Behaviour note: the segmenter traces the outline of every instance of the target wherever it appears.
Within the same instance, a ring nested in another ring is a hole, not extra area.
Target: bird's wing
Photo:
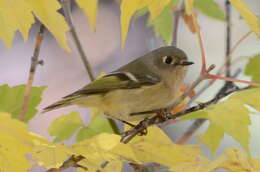
[[[160,77],[155,75],[156,74],[144,75],[140,75],[134,74],[127,72],[116,72],[109,74],[102,77],[92,82],[86,86],[79,90],[63,98],[68,98],[81,95],[97,94],[101,93],[105,93],[111,90],[118,89],[127,89],[138,88],[144,86],[152,85],[156,84],[160,81]]]

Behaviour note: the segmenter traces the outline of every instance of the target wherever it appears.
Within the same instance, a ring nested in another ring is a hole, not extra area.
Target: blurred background
[[[159,47],[163,46],[163,41],[154,34],[153,29],[146,24],[148,16],[146,15],[132,21],[126,41],[125,48],[121,49],[120,26],[120,10],[117,2],[110,0],[101,0],[99,3],[96,32],[92,30],[85,15],[81,9],[74,7],[72,12],[75,26],[81,42],[90,62],[95,75],[98,76],[100,72],[109,72],[150,51]],[[39,111],[48,105],[56,101],[62,97],[80,88],[90,82],[89,78],[87,74],[71,38],[68,33],[68,41],[72,51],[69,53],[60,48],[54,38],[46,32],[40,54],[40,59],[44,60],[44,65],[37,68],[34,86],[48,86],[43,95],[42,101],[38,107]],[[11,86],[26,83],[30,66],[30,62],[34,47],[35,37],[40,26],[36,23],[31,30],[29,40],[24,43],[20,34],[16,34],[13,47],[8,50],[1,41],[0,45],[0,84],[7,84]],[[219,67],[223,64],[225,52],[225,22],[218,21],[207,17],[198,13],[198,19],[205,47],[208,65],[215,64]],[[201,65],[198,41],[195,36],[188,29],[183,20],[180,20],[178,32],[178,37],[177,46],[185,51],[191,61],[196,62],[189,70],[186,80],[187,83],[191,83],[199,74]],[[29,122],[30,130],[50,139],[47,129],[52,120],[71,111],[80,111],[83,120],[86,124],[89,118],[88,113],[88,109],[83,109],[75,106],[71,106],[46,113],[37,115]],[[254,55],[260,52],[260,41],[252,34],[249,38],[244,41],[234,53],[233,57],[249,56]],[[249,27],[244,22],[233,8],[232,11],[231,19],[232,25],[232,44],[249,31]],[[260,136],[258,133],[260,129],[260,116],[252,115],[252,125],[250,129],[252,132],[251,140],[252,156],[260,158]],[[174,140],[180,136],[188,127],[192,122],[186,121],[164,127],[165,132]],[[224,83],[218,80],[215,84],[199,97],[198,101],[205,101],[210,99]],[[231,138],[226,135],[217,153],[219,154],[228,147],[235,146],[241,147]],[[256,15],[260,16],[260,1],[243,0]],[[204,153],[210,157],[212,157],[208,148],[203,146]],[[188,143],[198,143],[197,137],[193,137]],[[242,62],[235,66],[243,68],[247,61],[241,61]],[[201,133],[207,126],[206,122],[197,133]],[[217,1],[224,10],[224,0]],[[240,79],[251,79],[242,75],[238,75]],[[72,139],[67,142],[72,142]]]

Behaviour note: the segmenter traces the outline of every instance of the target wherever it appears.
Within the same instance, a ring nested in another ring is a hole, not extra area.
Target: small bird
[[[71,105],[77,105],[85,107],[96,107],[102,110],[108,117],[128,122],[131,121],[140,121],[152,115],[151,114],[141,113],[165,108],[174,102],[178,94],[187,70],[187,66],[194,63],[187,61],[187,56],[182,50],[172,46],[167,46],[165,47],[161,47],[146,54],[110,73],[101,77],[75,92],[66,96],[61,100],[45,108],[44,107],[44,112]]]

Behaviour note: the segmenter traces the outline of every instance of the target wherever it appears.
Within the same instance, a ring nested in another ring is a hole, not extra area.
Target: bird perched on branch
[[[142,120],[150,115],[141,112],[146,112],[165,108],[174,102],[178,94],[187,70],[187,66],[194,63],[187,61],[187,56],[182,50],[172,46],[165,46],[152,51],[145,55],[140,57],[133,61],[106,75],[101,77],[82,88],[71,94],[66,96],[61,100],[45,108],[44,112],[71,105],[77,105],[87,107],[96,107],[104,111],[107,116],[124,121],[138,121]],[[141,115],[135,115],[139,113]]]

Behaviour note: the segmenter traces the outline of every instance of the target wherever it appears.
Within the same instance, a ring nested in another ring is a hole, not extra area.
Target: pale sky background
[[[146,17],[141,17],[140,19],[133,21],[130,27],[124,50],[121,49],[120,30],[119,16],[120,12],[118,5],[115,3],[106,2],[102,1],[99,5],[96,33],[92,31],[83,12],[78,7],[73,11],[74,23],[85,51],[88,57],[96,77],[101,72],[109,72],[134,59],[162,45],[160,38],[156,38],[151,28],[146,27]],[[69,43],[72,48],[72,52],[68,53],[58,46],[53,37],[48,32],[45,36],[39,57],[44,60],[44,66],[38,66],[34,83],[34,86],[48,86],[44,93],[42,101],[38,107],[39,110],[66,95],[80,88],[89,82],[89,79],[79,56],[69,37]],[[35,36],[39,26],[34,25],[30,33],[30,37],[28,41],[24,43],[20,35],[16,34],[12,49],[7,49],[0,41],[0,57],[1,61],[0,66],[0,84],[8,84],[12,86],[19,84],[25,84],[27,80],[31,57],[33,52]],[[217,21],[199,14],[198,18],[206,51],[208,65],[213,64],[219,66],[223,63],[223,59],[225,51],[225,23]],[[189,83],[196,78],[200,70],[200,53],[197,39],[190,32],[181,19],[178,34],[178,47],[184,50],[188,56],[190,60],[196,64],[189,68],[189,72],[186,80]],[[52,120],[63,114],[68,113],[73,110],[80,111],[83,120],[87,123],[88,119],[88,110],[73,106],[60,109],[44,114],[39,114],[30,121],[30,130],[51,139],[47,132],[47,129]],[[260,41],[252,34],[246,41],[244,41],[233,55],[233,57],[248,56],[253,55],[260,52]],[[259,158],[260,156],[260,138],[259,134],[260,126],[260,116],[252,115],[251,140],[252,155]],[[239,17],[238,13],[232,8],[232,42],[236,41],[243,35],[249,31],[249,27]],[[165,128],[168,135],[175,139],[184,132],[191,122],[182,122],[175,125],[170,125]],[[216,84],[200,97],[199,101],[205,101],[215,94],[217,89],[223,85],[219,80]],[[232,138],[226,136],[219,149],[218,154],[224,150],[232,146],[240,146]],[[260,17],[260,1],[256,0],[244,0],[255,13]],[[199,143],[195,136],[189,143]],[[209,149],[203,146],[205,153],[210,156]],[[208,125],[204,125],[197,133],[201,133]],[[250,79],[247,77],[239,76],[240,79]],[[224,0],[220,0],[218,2],[224,5]],[[245,63],[240,64],[242,67]]]

